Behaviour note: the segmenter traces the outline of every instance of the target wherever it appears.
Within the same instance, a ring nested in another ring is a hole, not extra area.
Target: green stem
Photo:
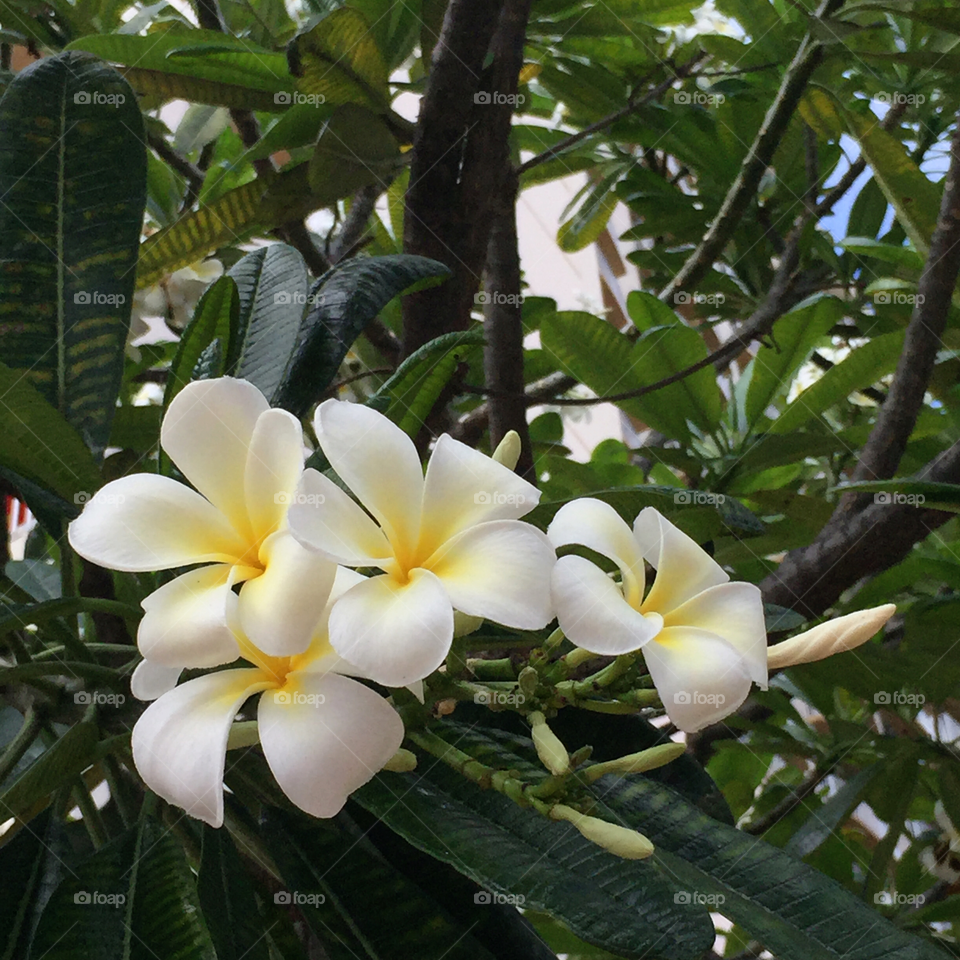
[[[516,671],[510,658],[504,658],[495,660],[467,659],[467,667],[477,679],[484,681],[516,681]]]
[[[82,815],[82,819],[95,849],[99,849],[108,840],[108,835],[100,813],[82,778],[81,777],[73,793]]]
[[[24,717],[24,722],[13,740],[9,743],[0,760],[0,783],[4,780],[16,766],[37,737],[44,724],[43,717],[31,707]]]

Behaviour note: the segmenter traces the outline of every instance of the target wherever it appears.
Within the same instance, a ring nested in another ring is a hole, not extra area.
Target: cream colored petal
[[[162,423],[161,445],[189,481],[209,500],[222,511],[245,537],[250,535],[244,488],[247,454],[259,416],[269,409],[267,401],[256,387],[246,381],[226,377],[189,383],[172,401]]]
[[[356,566],[381,566],[392,559],[392,550],[382,531],[358,505],[339,487],[328,478],[312,468],[304,471],[288,512],[287,519],[291,533],[301,544],[339,563]]]
[[[559,559],[554,568],[552,580],[553,597],[559,625],[565,636],[578,646],[593,653],[610,656],[624,654],[639,649],[649,642],[661,629],[662,620],[658,614],[642,615],[626,602],[620,588],[597,566],[584,558],[571,555]]]
[[[198,668],[211,667],[231,662],[239,657],[240,651],[229,625],[230,615],[229,608],[236,605],[237,599],[232,590],[232,569],[229,565],[217,564],[193,570],[170,581],[148,596],[142,603],[145,612],[138,629],[138,647],[145,658],[165,667]]]
[[[561,507],[548,528],[547,534],[555,548],[576,543],[585,546],[614,561],[621,570],[625,599],[635,609],[640,609],[645,583],[644,562],[642,553],[631,532],[630,528],[610,505],[593,498],[580,498]]]
[[[331,561],[305,548],[292,537],[288,531],[284,530],[271,535],[261,547],[260,558],[266,569],[262,575],[244,583],[239,594],[239,618],[242,631],[262,651],[270,656],[289,656],[301,653],[307,649],[323,614],[336,573],[336,565]]]
[[[895,604],[886,604],[830,620],[795,637],[772,646],[767,650],[767,664],[770,671],[802,663],[817,661],[837,653],[852,649],[864,643],[875,635],[897,610]]]
[[[137,666],[131,676],[131,692],[135,698],[145,701],[155,700],[175,687],[182,672],[182,667],[167,667],[144,659]]]
[[[728,642],[743,656],[752,680],[763,688],[767,686],[767,640],[762,596],[758,587],[752,584],[740,582],[729,582],[710,587],[671,611],[664,619],[664,627],[690,626],[720,636]]]
[[[550,591],[550,577],[555,561],[555,554],[546,535],[523,521],[504,520],[484,523],[463,532],[449,541],[423,565],[440,579],[455,608],[464,613],[520,629],[540,629],[554,617]]]
[[[417,569],[411,572],[409,583],[402,584],[385,575],[370,578],[349,590],[333,607],[329,624],[331,644],[344,659],[357,667],[368,677],[387,686],[401,687],[427,676],[440,666],[450,647],[453,631],[453,611],[450,599],[438,578],[427,570]]]
[[[657,570],[656,578],[643,604],[643,611],[654,610],[664,615],[674,608],[709,587],[728,582],[730,576],[694,541],[652,507],[646,507],[638,516],[634,525],[634,535],[642,554]]]
[[[223,776],[227,741],[235,715],[247,698],[272,685],[258,669],[238,669],[218,672],[191,680],[166,693],[148,707],[134,727],[132,738],[133,757],[138,771],[147,786],[164,799],[212,826],[219,827],[223,821]]]
[[[371,408],[358,404],[330,399],[319,406],[315,415],[315,428],[319,444],[336,472],[367,510],[376,518],[394,547],[402,553],[415,547],[418,538],[424,482],[420,460],[412,440],[386,417]]]
[[[733,646],[719,636],[692,628],[673,627],[662,630],[655,640],[643,647],[643,656],[670,720],[686,733],[694,732],[731,714],[742,704],[750,691],[751,681],[746,661]]]
[[[265,757],[280,787],[294,804],[315,817],[333,817],[340,811],[350,794],[372,778],[393,756],[403,742],[404,730],[400,717],[384,698],[358,682],[336,674],[325,675],[290,673],[282,690],[266,692],[261,698],[258,710],[259,734]]]
[[[205,499],[185,485],[170,478],[152,474],[135,474],[110,482],[88,501],[81,515],[69,525],[69,543],[80,556],[109,569],[131,572],[153,571],[206,562],[230,562],[242,553],[244,546],[223,515]]]
[[[303,436],[299,421],[285,410],[272,409],[261,414],[257,421],[250,443],[245,468],[244,485],[246,506],[255,538],[259,539],[271,533],[281,525],[298,483],[303,467]]]
[[[429,461],[425,477],[420,552],[422,556],[427,556],[456,534],[485,521],[521,518],[539,503],[540,491],[507,468],[491,458],[444,434],[438,440]]]

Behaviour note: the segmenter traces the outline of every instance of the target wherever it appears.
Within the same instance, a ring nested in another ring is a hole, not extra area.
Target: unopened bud
[[[605,774],[615,774],[624,775],[643,772],[663,766],[684,754],[686,747],[683,743],[670,743],[657,746],[612,760],[595,764],[584,770],[583,773],[588,782],[592,783]]]
[[[558,738],[550,729],[543,714],[539,710],[529,714],[528,718],[532,726],[532,738],[540,760],[549,771],[555,775],[564,775],[570,771],[570,760],[566,749]]]
[[[769,671],[802,663],[813,662],[859,646],[874,636],[896,611],[895,604],[888,604],[856,612],[828,621],[797,636],[769,647],[767,661]]]
[[[515,469],[521,453],[521,440],[519,434],[512,429],[505,434],[492,455],[492,459],[511,470]]]
[[[587,839],[604,849],[624,859],[645,859],[653,853],[655,848],[648,838],[636,831],[594,817],[588,816],[562,804],[557,804],[551,808],[549,815],[553,819],[569,822]]]
[[[412,752],[405,749],[399,749],[381,769],[392,772],[404,773],[413,771],[417,765],[417,758]]]
[[[231,750],[256,745],[259,741],[258,725],[256,721],[242,721],[232,723],[228,737],[227,750]]]
[[[518,676],[518,681],[521,691],[527,699],[531,699],[535,696],[537,687],[539,683],[539,676],[536,670],[530,666],[526,666],[520,672]]]

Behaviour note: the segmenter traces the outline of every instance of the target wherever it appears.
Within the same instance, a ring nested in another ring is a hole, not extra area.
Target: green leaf
[[[479,329],[441,335],[411,354],[367,402],[383,412],[411,436],[416,435],[440,394],[471,350],[483,343],[483,333]]]
[[[348,7],[342,7],[328,14],[307,32],[296,37],[288,49],[292,73],[298,78],[297,87],[301,93],[322,97],[327,104],[355,103],[382,113],[389,108],[390,98],[387,67],[366,19],[360,12]]]
[[[307,269],[302,257],[295,249],[284,244],[272,244],[244,256],[227,274],[236,282],[239,296],[239,314],[236,337],[231,337],[226,366],[228,375],[251,381],[269,399],[276,393],[296,343],[307,297],[308,280]]]
[[[671,790],[643,777],[618,779],[608,775],[597,782],[597,793],[619,820],[647,835],[658,848],[654,856],[686,889],[725,897],[719,910],[750,933],[781,960],[938,960],[945,960],[949,955],[924,940],[904,933],[834,881],[783,852],[751,836],[709,818]]]
[[[0,433],[0,464],[39,487],[51,491],[70,504],[75,503],[77,494],[95,491],[102,483],[98,469],[89,450],[77,433],[28,381],[23,375],[0,363],[0,394],[3,398],[4,412],[4,428]]]
[[[217,960],[269,960],[270,956],[268,946],[260,928],[253,886],[240,856],[227,829],[214,829],[204,823],[201,856],[197,882],[199,900],[216,952]]]
[[[48,960],[217,960],[214,948],[199,912],[199,905],[194,880],[181,847],[164,824],[146,817],[139,824],[107,844],[60,882],[41,916],[33,947],[33,957]]]
[[[860,481],[841,485],[833,488],[835,492],[858,492],[875,494],[875,502],[892,504],[901,503],[950,512],[960,512],[960,485],[904,478],[891,480],[877,481]]]
[[[358,257],[348,260],[316,281],[309,292],[307,312],[300,327],[296,349],[292,355],[276,397],[276,404],[301,418],[330,385],[352,344],[365,328],[393,298],[404,293],[428,278],[439,280],[449,275],[449,268],[437,261],[411,255],[388,255],[380,257]]]
[[[118,407],[113,422],[110,437],[110,446],[131,450],[141,454],[147,454],[156,448],[159,438],[161,415],[161,407],[152,404],[140,406],[125,405]]]
[[[31,828],[19,831],[13,839],[0,850],[0,901],[5,905],[0,914],[0,960],[18,960],[26,955],[31,908],[37,895],[36,887],[39,881],[46,851],[45,842],[50,823],[50,814],[46,811],[32,823]]]
[[[97,758],[98,732],[95,724],[83,722],[72,727],[38,758],[0,797],[0,812],[5,817],[20,817],[26,819],[39,812],[45,800],[56,790],[73,782],[86,767],[90,766]]]
[[[385,185],[391,178],[398,164],[399,150],[396,140],[385,123],[369,108],[354,103],[348,103],[336,107],[322,128],[309,164],[309,182],[319,206],[329,206],[339,199],[355,193],[362,186],[378,182]]]
[[[918,277],[923,267],[924,261],[913,249],[900,245],[883,243],[866,237],[851,236],[839,241],[839,245],[844,249],[863,257],[868,257],[903,267],[911,274]]]
[[[0,270],[0,353],[10,368],[21,371],[99,455],[107,444],[121,378],[146,189],[146,158],[142,117],[132,90],[118,73],[88,55],[71,53],[43,59],[19,73],[0,101]]]
[[[282,108],[283,98],[291,95],[287,92],[277,93],[175,73],[131,67],[121,67],[120,71],[131,86],[139,95],[156,97],[163,101],[181,99],[197,103],[236,109],[263,111],[275,111]]]
[[[411,775],[381,774],[354,794],[354,799],[415,847],[452,866],[492,892],[524,898],[525,908],[548,913],[566,924],[578,937],[624,957],[700,958],[713,940],[713,927],[704,909],[675,902],[672,881],[651,861],[623,861],[584,839],[571,825],[554,822],[517,806],[495,790],[481,791],[441,764],[423,761],[420,772]]]
[[[777,322],[775,344],[761,346],[752,362],[752,372],[746,396],[746,414],[748,426],[752,427],[762,418],[766,410],[789,386],[796,372],[810,354],[819,340],[823,338],[843,314],[843,304],[835,298],[829,297],[791,312]]]
[[[855,350],[798,396],[771,425],[770,433],[785,434],[794,431],[808,420],[842,401],[856,390],[872,385],[879,379],[895,369],[902,351],[904,334],[901,330],[879,336]]]
[[[557,241],[561,249],[567,252],[574,252],[584,249],[597,240],[605,228],[619,200],[614,188],[623,173],[622,167],[618,164],[614,169],[589,189],[577,210],[558,230]]]

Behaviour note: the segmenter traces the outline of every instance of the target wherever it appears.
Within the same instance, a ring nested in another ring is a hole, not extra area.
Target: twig
[[[379,182],[362,187],[355,194],[341,231],[333,242],[328,257],[331,264],[335,264],[348,257],[361,238],[379,197],[384,190],[384,185]]]
[[[813,773],[785,798],[765,815],[742,828],[744,832],[756,836],[761,836],[788,815],[816,790],[817,786],[835,769],[835,764],[827,764],[815,769]]]
[[[161,137],[155,134],[148,134],[148,143],[157,155],[187,180],[189,189],[199,190],[204,180],[204,174],[201,170],[178,153]]]
[[[382,367],[364,371],[342,379],[332,384],[328,387],[326,392],[335,395],[338,390],[350,384],[372,376],[383,375],[388,375],[394,372],[394,367]]]

